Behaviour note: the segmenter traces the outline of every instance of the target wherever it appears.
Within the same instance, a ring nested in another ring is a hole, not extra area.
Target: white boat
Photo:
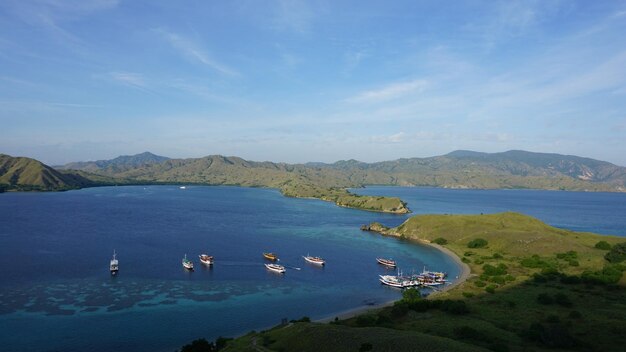
[[[187,259],[186,254],[182,260],[182,264],[184,268],[189,270],[193,270],[194,267],[193,262]]]
[[[272,271],[280,273],[285,273],[286,271],[284,267],[284,266],[276,264],[264,264],[266,268]]]
[[[380,258],[376,258],[377,262],[383,265],[390,267],[396,267],[396,263],[394,260],[390,259]]]
[[[325,265],[325,260],[319,257],[307,255],[302,257],[308,262],[314,264],[321,265]]]
[[[214,257],[206,254],[201,254],[199,256],[201,263],[205,264],[206,265],[213,265],[214,261]]]
[[[186,186],[180,186],[179,189],[185,190],[186,188]]]
[[[113,257],[110,262],[110,269],[111,275],[116,275],[119,269],[118,261],[116,258],[116,253],[114,249]]]
[[[398,276],[390,275],[379,275],[379,278],[380,282],[386,285],[394,287],[403,288],[410,286],[409,282],[405,280]]]

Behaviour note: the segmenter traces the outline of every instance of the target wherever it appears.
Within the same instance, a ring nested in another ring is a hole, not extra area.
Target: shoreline
[[[440,245],[419,239],[410,239],[408,240],[419,244],[431,246],[450,258],[459,267],[461,271],[455,281],[445,286],[439,290],[435,290],[427,297],[433,297],[457,287],[467,281],[471,274],[471,271],[469,266],[461,261],[460,257],[453,252],[451,250]],[[328,323],[332,322],[337,318],[340,320],[344,320],[352,318],[373,310],[377,310],[391,306],[398,300],[393,300],[379,304],[362,306],[339,312],[333,315],[311,321],[317,323]],[[380,235],[387,236],[384,233]],[[390,235],[396,237],[400,236]]]

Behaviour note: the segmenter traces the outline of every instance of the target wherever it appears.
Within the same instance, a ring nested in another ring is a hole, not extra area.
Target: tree
[[[619,263],[625,260],[626,260],[626,242],[625,242],[614,245],[609,252],[605,255],[605,259],[610,262],[613,263]]]

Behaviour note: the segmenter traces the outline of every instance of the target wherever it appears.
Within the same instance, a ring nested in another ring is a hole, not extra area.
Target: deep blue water
[[[406,187],[373,186],[364,188],[351,190],[357,194],[370,195],[396,196],[406,201],[414,214],[468,214],[493,213],[507,211],[514,211],[533,216],[553,226],[576,231],[591,232],[607,235],[626,236],[626,193],[576,192],[529,190],[476,190]]]
[[[199,337],[231,336],[276,325],[284,318],[295,319],[306,316],[316,319],[368,304],[377,304],[400,298],[400,291],[379,285],[377,275],[386,271],[374,261],[377,256],[394,257],[405,271],[421,271],[423,266],[448,272],[453,279],[460,270],[449,258],[433,248],[359,231],[359,225],[375,221],[395,225],[403,221],[407,216],[373,213],[337,207],[327,202],[283,197],[277,190],[230,187],[188,187],[185,191],[173,186],[95,188],[59,193],[7,193],[0,196],[0,345],[3,351],[171,351]],[[275,251],[289,270],[283,276],[268,272],[263,265],[262,251]],[[325,257],[328,266],[321,268],[305,263],[301,256],[308,253]],[[111,278],[108,271],[109,261],[114,248],[120,261],[119,277]],[[213,269],[201,267],[196,255],[207,252],[217,258]],[[190,274],[181,267],[181,259],[185,253],[196,262],[196,271]]]

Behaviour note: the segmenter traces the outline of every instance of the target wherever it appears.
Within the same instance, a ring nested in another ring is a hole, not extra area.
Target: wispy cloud
[[[365,91],[347,99],[346,101],[352,103],[373,103],[387,101],[400,98],[405,96],[423,91],[427,85],[427,81],[418,79],[412,81],[393,83],[377,89]]]
[[[288,31],[294,31],[298,33],[308,33],[311,29],[312,22],[314,17],[314,13],[310,6],[306,1],[298,0],[280,0],[275,3],[273,23],[276,29]]]
[[[378,143],[400,143],[404,142],[407,136],[408,135],[404,132],[401,132],[390,135],[381,135],[373,136],[369,139],[373,142]]]
[[[162,29],[156,29],[155,32],[157,33],[167,42],[183,56],[190,60],[204,65],[224,75],[231,76],[240,76],[240,73],[233,69],[221,63],[214,59],[207,53],[200,46],[189,39],[175,33]]]

